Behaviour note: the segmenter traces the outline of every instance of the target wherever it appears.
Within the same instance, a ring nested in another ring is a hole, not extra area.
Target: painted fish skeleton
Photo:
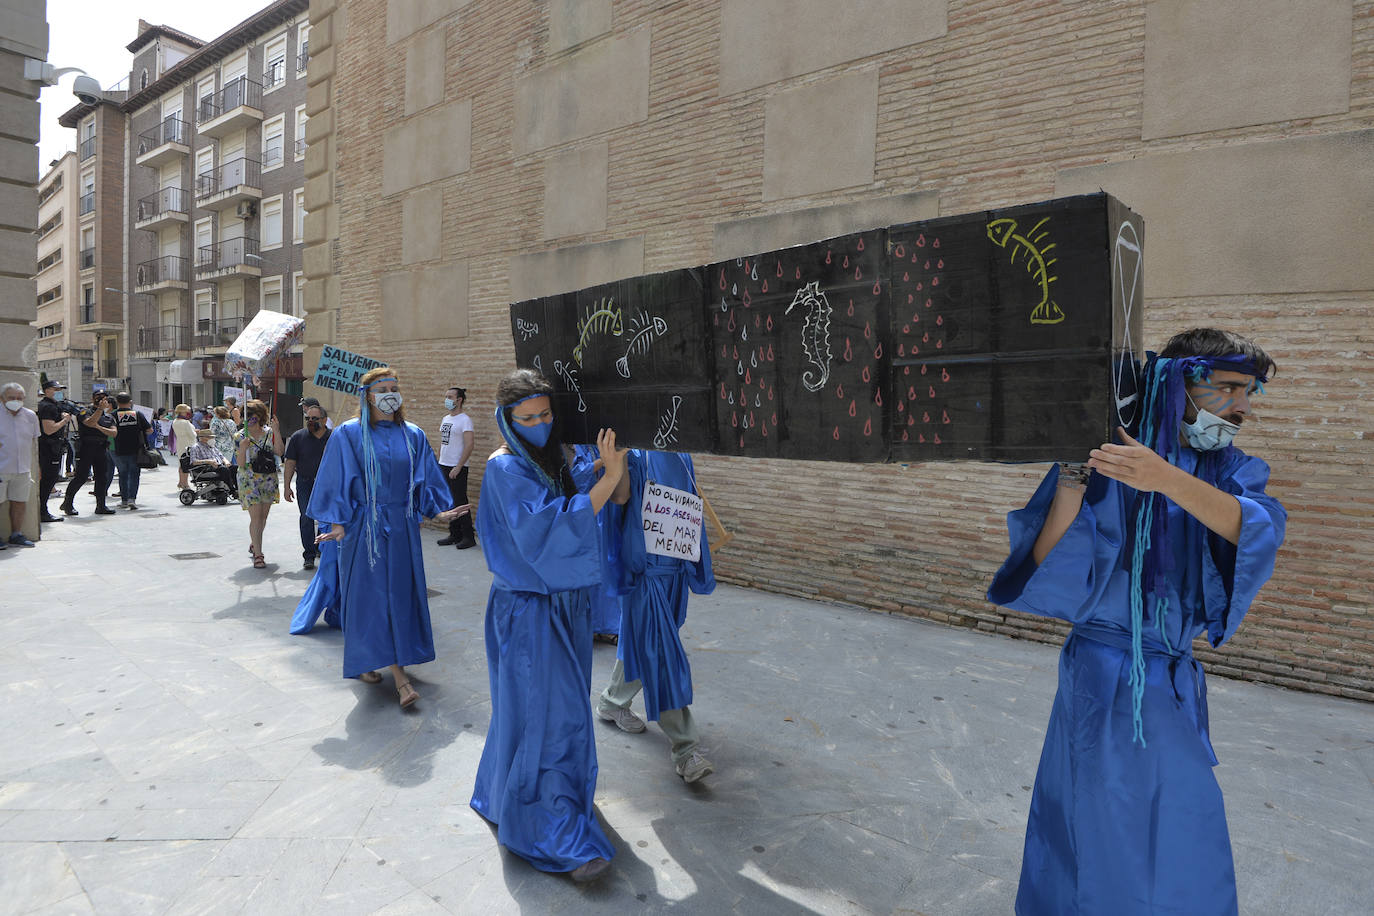
[[[651,317],[646,313],[642,312],[632,320],[630,337],[624,355],[616,361],[616,368],[621,377],[627,379],[631,377],[629,358],[633,355],[643,355],[649,351],[654,340],[667,332],[667,322],[660,316]]]

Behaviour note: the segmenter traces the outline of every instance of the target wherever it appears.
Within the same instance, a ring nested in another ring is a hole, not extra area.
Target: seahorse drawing
[[[806,310],[802,332],[803,355],[814,366],[803,372],[801,380],[806,389],[813,392],[820,390],[826,385],[830,371],[832,357],[829,340],[830,319],[833,312],[824,292],[819,290],[817,281],[812,281],[797,292],[784,314],[790,314],[793,308],[799,305]]]
[[[1046,217],[1037,222],[1027,233],[1018,234],[1016,221],[1005,217],[988,222],[987,230],[988,238],[1001,248],[1011,248],[1011,264],[1016,264],[1018,252],[1026,255],[1025,268],[1041,289],[1041,299],[1031,311],[1030,324],[1056,324],[1065,320],[1066,315],[1050,297],[1050,286],[1057,278],[1050,274],[1050,269],[1058,260],[1047,256],[1056,247],[1055,243],[1041,244],[1048,236],[1048,232],[1039,231],[1050,218]]]
[[[516,329],[520,333],[522,341],[526,341],[539,334],[540,329],[538,323],[524,320],[526,319],[516,318]]]
[[[560,360],[554,360],[554,371],[578,397],[578,412],[586,413],[587,407],[582,396],[575,369],[571,364],[565,363]]]
[[[673,395],[671,405],[660,419],[656,431],[653,441],[654,448],[658,450],[665,450],[669,445],[677,442],[676,431],[678,427],[678,412],[682,403],[682,397]]]
[[[641,355],[648,352],[654,339],[663,335],[667,329],[667,322],[660,316],[651,316],[642,311],[631,320],[630,327],[629,341],[624,355],[616,361],[616,368],[621,377],[629,379],[631,375],[629,365],[629,356],[634,355]]]
[[[614,300],[608,297],[601,300],[577,321],[578,342],[572,352],[573,360],[581,367],[585,347],[591,335],[599,333],[607,333],[619,338],[623,332],[622,310],[614,305]]]

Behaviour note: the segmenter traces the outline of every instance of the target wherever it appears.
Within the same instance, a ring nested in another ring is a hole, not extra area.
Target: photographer
[[[96,515],[113,515],[116,511],[106,505],[109,480],[109,457],[108,443],[116,434],[114,419],[106,410],[114,405],[101,394],[97,394],[90,408],[80,413],[78,430],[80,435],[77,463],[74,476],[67,486],[61,508],[66,515],[74,516],[79,514],[72,503],[75,495],[88,480],[94,479],[94,491],[97,502]]]

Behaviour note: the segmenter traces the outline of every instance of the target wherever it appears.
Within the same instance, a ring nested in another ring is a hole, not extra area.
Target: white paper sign
[[[700,559],[703,530],[703,504],[700,497],[689,492],[661,485],[648,481],[645,486],[641,512],[646,551],[652,554],[696,562]]]

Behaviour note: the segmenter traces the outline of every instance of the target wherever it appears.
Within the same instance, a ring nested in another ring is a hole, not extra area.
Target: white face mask
[[[23,399],[11,399],[4,402],[6,408],[12,412],[16,412],[23,407]]]
[[[456,404],[456,400],[449,398],[445,398],[444,402],[445,408],[449,410],[453,410]]]
[[[402,395],[398,392],[384,392],[375,394],[375,405],[378,411],[386,415],[391,415],[401,408],[403,402]]]
[[[1231,444],[1240,427],[1196,405],[1189,395],[1189,400],[1197,411],[1196,419],[1190,423],[1185,420],[1182,424],[1182,431],[1189,445],[1199,451],[1211,451],[1223,449]]]

